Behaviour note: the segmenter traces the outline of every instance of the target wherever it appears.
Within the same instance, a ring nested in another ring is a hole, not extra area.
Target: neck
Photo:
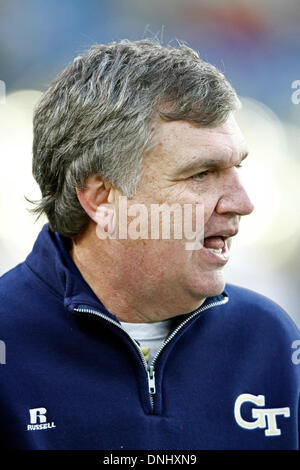
[[[168,282],[153,261],[145,261],[144,256],[139,256],[140,251],[132,251],[120,243],[113,240],[99,240],[94,230],[85,235],[72,240],[72,247],[69,254],[85,280],[105,307],[121,321],[142,323],[166,320],[175,316],[193,311],[203,303],[205,298],[200,300],[188,296],[186,292],[177,289],[173,282]]]

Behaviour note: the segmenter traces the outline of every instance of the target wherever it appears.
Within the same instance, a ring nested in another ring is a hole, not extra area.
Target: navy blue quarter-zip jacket
[[[53,233],[45,223],[27,259],[0,278],[0,447],[6,449],[134,449],[299,449],[300,334],[293,322],[279,306],[264,296],[240,287],[228,285],[221,295],[207,299],[198,310],[175,318],[171,331],[152,363],[148,365],[138,345],[125,331],[115,316],[108,312],[85,281],[69,255],[69,240]]]

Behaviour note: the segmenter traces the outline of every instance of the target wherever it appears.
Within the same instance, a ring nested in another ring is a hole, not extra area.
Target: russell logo
[[[236,422],[244,429],[252,430],[258,428],[265,429],[265,436],[277,436],[281,435],[281,430],[277,426],[277,417],[282,416],[286,418],[290,417],[290,407],[278,408],[252,408],[252,418],[255,420],[249,421],[245,420],[242,416],[242,405],[247,402],[252,403],[260,407],[265,407],[265,396],[263,395],[240,394],[236,400],[234,408],[234,414]]]
[[[54,428],[56,427],[54,423],[55,422],[47,422],[46,414],[47,412],[46,408],[42,407],[39,408],[29,409],[30,419],[30,424],[27,425],[27,430],[30,431],[39,430],[43,430],[47,429]]]

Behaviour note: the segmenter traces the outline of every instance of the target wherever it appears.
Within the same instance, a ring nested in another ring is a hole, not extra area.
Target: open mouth
[[[227,236],[217,235],[219,236],[211,236],[204,238],[203,245],[204,251],[211,255],[211,256],[217,260],[226,262],[229,258],[229,252],[228,241],[229,237]]]

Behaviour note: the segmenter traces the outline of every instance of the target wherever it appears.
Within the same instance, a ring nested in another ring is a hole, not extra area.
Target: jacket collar
[[[26,258],[25,263],[48,287],[57,296],[61,298],[66,308],[71,311],[78,305],[85,305],[94,308],[117,321],[116,316],[110,313],[101,302],[91,288],[83,278],[80,272],[70,256],[69,251],[71,248],[71,241],[68,237],[63,237],[49,228],[49,224],[45,223],[35,242],[31,253]],[[225,289],[222,294],[214,297],[210,297],[205,300],[203,306],[223,300],[228,295]]]
[[[27,257],[25,261],[26,265],[46,284],[54,294],[62,299],[65,307],[72,311],[74,307],[80,304],[88,305],[106,314],[116,320],[116,317],[109,312],[107,310],[84,279],[68,252],[71,248],[71,241],[68,237],[63,237],[49,228],[49,224],[45,223],[34,244],[32,251]]]

